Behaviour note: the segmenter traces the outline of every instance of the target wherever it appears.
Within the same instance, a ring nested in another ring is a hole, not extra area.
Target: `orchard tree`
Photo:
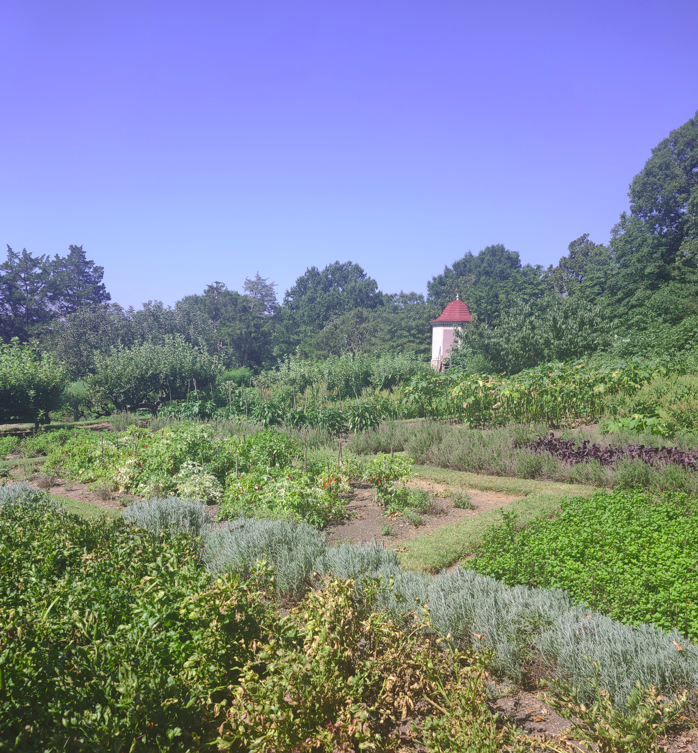
[[[220,360],[187,343],[180,335],[167,336],[159,343],[148,341],[126,349],[113,349],[110,354],[98,354],[95,359],[95,373],[86,378],[87,390],[94,405],[104,407],[111,403],[120,410],[144,407],[155,413],[164,402],[186,397],[190,390],[211,390],[222,370]]]
[[[50,419],[50,412],[58,409],[61,405],[64,390],[68,382],[68,374],[64,366],[49,356],[41,357],[35,346],[19,342],[19,338],[14,338],[8,343],[0,343],[0,423],[30,422],[35,424],[48,423]]]

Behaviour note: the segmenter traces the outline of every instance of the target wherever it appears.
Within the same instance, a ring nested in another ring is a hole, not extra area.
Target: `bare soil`
[[[26,482],[31,486],[45,490],[55,497],[70,500],[74,500],[94,505],[106,509],[120,511],[132,502],[141,499],[135,496],[125,493],[115,493],[105,489],[92,489],[90,484],[64,479],[57,479],[49,481],[47,477],[38,474]],[[10,474],[19,481],[20,479],[18,471],[14,468]]]
[[[417,536],[428,535],[439,528],[486,511],[502,507],[522,497],[496,492],[468,489],[473,509],[462,509],[454,507],[453,502],[449,496],[449,487],[433,482],[420,479],[416,479],[407,484],[412,488],[422,488],[432,497],[432,511],[419,515],[423,522],[421,526],[415,526],[405,517],[401,515],[386,516],[384,508],[375,501],[375,490],[366,488],[357,488],[347,502],[347,510],[351,516],[346,520],[332,524],[327,529],[327,541],[332,545],[372,541],[383,542],[385,546],[399,548],[401,543]]]

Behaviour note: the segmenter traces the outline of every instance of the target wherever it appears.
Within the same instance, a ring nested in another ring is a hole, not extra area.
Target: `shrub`
[[[51,411],[60,409],[63,398],[63,393],[68,381],[67,369],[49,356],[40,357],[38,352],[33,346],[21,343],[15,338],[9,343],[0,343],[0,423],[30,422],[37,424],[49,422]]]
[[[451,494],[451,498],[453,503],[453,506],[458,509],[472,509],[472,501],[470,495],[467,491],[463,490],[459,490]]]
[[[3,565],[0,577],[0,661],[3,691],[0,695],[0,746],[15,749],[112,750],[116,739],[120,748],[179,751],[192,750],[211,738],[216,711],[212,701],[219,688],[237,683],[241,666],[251,657],[250,642],[258,639],[269,608],[263,604],[264,580],[243,585],[227,574],[214,581],[201,566],[195,541],[185,535],[164,538],[121,521],[90,521],[68,514],[43,495],[20,488],[0,490],[0,551]]]
[[[231,382],[236,385],[240,386],[249,384],[254,376],[254,372],[248,367],[243,366],[235,369],[230,369],[223,372],[219,377],[219,382]]]

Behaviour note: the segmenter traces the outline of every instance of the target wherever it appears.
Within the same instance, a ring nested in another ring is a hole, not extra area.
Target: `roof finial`
[[[457,292],[456,297],[456,301],[459,301],[460,300],[459,295]]]

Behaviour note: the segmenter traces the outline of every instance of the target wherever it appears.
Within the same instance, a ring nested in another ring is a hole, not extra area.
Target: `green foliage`
[[[471,750],[480,753],[498,753],[503,750],[515,752],[528,749],[517,742],[515,733],[505,725],[497,723],[486,714],[488,699],[486,678],[491,658],[490,652],[475,656],[453,652],[454,678],[449,682],[444,682],[443,677],[436,681],[437,689],[432,705],[441,713],[431,715],[424,721],[422,737],[429,753],[460,753]]]
[[[461,299],[467,303],[471,311],[481,322],[492,323],[505,313],[511,302],[518,297],[527,302],[541,298],[549,288],[541,266],[521,265],[519,254],[508,250],[501,244],[485,247],[476,256],[469,252],[450,267],[446,267],[443,274],[435,276],[427,285],[430,299],[442,309],[459,294]]]
[[[637,431],[647,430],[660,436],[672,437],[681,432],[698,432],[698,375],[672,375],[658,376],[645,384],[633,395],[621,395],[607,406],[612,420],[606,427],[609,432],[619,427]]]
[[[577,498],[563,503],[561,512],[554,520],[540,520],[521,530],[517,529],[515,515],[503,513],[504,523],[487,533],[482,551],[469,566],[477,572],[501,579],[508,584],[565,589],[575,601],[585,603],[624,623],[635,625],[648,622],[668,631],[675,628],[693,640],[698,636],[698,605],[694,599],[698,586],[698,529],[696,525],[696,504],[683,494],[667,495],[657,499],[645,492],[636,491],[601,492],[587,499]]]
[[[319,474],[302,471],[296,468],[286,468],[246,474],[236,480],[231,479],[228,483],[220,513],[221,518],[232,519],[239,517],[265,517],[285,520],[302,520],[318,528],[323,528],[331,519],[340,520],[346,516],[344,500],[339,495],[350,491],[346,477],[334,472]]]
[[[638,682],[628,698],[625,714],[616,709],[610,694],[600,686],[600,674],[598,664],[592,663],[593,676],[589,679],[589,685],[595,692],[596,698],[592,704],[585,703],[578,688],[568,681],[557,680],[547,684],[555,691],[547,699],[552,707],[562,716],[575,722],[573,732],[583,742],[602,753],[659,753],[666,749],[657,745],[657,739],[675,725],[688,700],[686,690],[673,700],[659,694],[655,687],[643,688]]]
[[[22,422],[47,423],[50,419],[49,412],[59,408],[67,381],[66,369],[48,356],[42,358],[33,346],[20,343],[18,339],[14,339],[9,343],[0,343],[0,423]]]
[[[312,592],[280,625],[280,630],[260,647],[258,659],[265,672],[250,666],[242,677],[226,716],[219,745],[224,748],[285,752],[327,750],[396,750],[401,742],[396,725],[412,715],[417,702],[443,691],[443,685],[457,672],[463,685],[468,685],[469,698],[456,700],[455,692],[447,697],[455,703],[441,727],[435,722],[426,729],[431,751],[439,751],[439,732],[459,723],[459,742],[478,745],[477,751],[501,750],[493,746],[513,738],[508,729],[500,730],[486,705],[485,662],[467,654],[454,659],[449,652],[440,651],[438,642],[429,637],[427,624],[409,630],[379,612],[371,613],[371,595],[380,584],[361,579],[366,599],[357,604],[354,597],[357,583],[327,578],[322,592]],[[414,730],[406,736],[416,737]]]
[[[441,635],[451,634],[452,644],[462,647],[472,644],[492,649],[492,671],[519,681],[526,676],[529,667],[549,667],[551,674],[568,678],[577,685],[586,701],[594,701],[596,691],[589,683],[589,658],[598,663],[601,674],[598,687],[610,693],[615,708],[621,710],[638,682],[644,687],[655,686],[665,695],[698,685],[698,648],[674,631],[668,634],[649,624],[636,629],[588,610],[585,605],[575,605],[563,590],[511,588],[498,581],[461,568],[435,576],[400,570],[394,552],[374,543],[330,547],[321,534],[304,524],[293,524],[285,521],[242,519],[223,527],[206,516],[204,506],[172,499],[130,505],[124,515],[155,532],[183,530],[202,537],[202,557],[213,574],[232,570],[249,578],[257,561],[267,560],[274,566],[276,591],[286,597],[299,595],[326,573],[345,579],[380,579],[380,589],[372,594],[374,610],[410,620],[427,608],[433,628]],[[4,493],[15,494],[19,486],[0,488],[0,505]],[[678,652],[675,641],[683,648]]]
[[[314,267],[309,267],[306,271],[285,294],[282,311],[283,315],[279,323],[279,330],[276,334],[278,353],[283,354],[291,352],[307,337],[319,331],[334,316],[357,309],[373,309],[383,304],[382,294],[378,291],[376,282],[357,264],[350,262],[341,263],[337,261],[327,266],[321,271]]]
[[[220,361],[188,343],[180,336],[165,336],[162,343],[148,342],[123,350],[114,349],[109,355],[96,355],[95,360],[95,374],[88,376],[86,380],[91,399],[97,405],[112,403],[119,409],[149,401],[184,398],[190,390],[199,389],[206,389],[214,384],[221,370]]]
[[[381,416],[375,406],[367,403],[359,403],[350,407],[347,411],[347,422],[350,429],[355,433],[359,433],[375,429],[380,424]]]
[[[585,362],[571,363],[551,363],[527,370],[511,377],[470,375],[453,370],[443,377],[433,377],[427,382],[414,379],[403,391],[404,399],[420,405],[425,414],[439,417],[454,416],[473,426],[538,422],[555,427],[579,419],[592,422],[605,414],[611,398],[624,395],[633,396],[648,382],[657,377],[684,370],[686,366],[679,361],[663,358],[650,360],[634,358],[623,360],[607,357],[598,357]]]
[[[513,374],[546,362],[561,361],[588,356],[610,343],[612,335],[616,326],[601,306],[586,302],[582,297],[569,297],[565,298],[549,296],[539,302],[531,303],[515,298],[492,327],[475,323],[463,326],[461,334],[461,347],[451,356],[451,365],[467,366],[469,361],[479,358],[490,364],[491,371]]]
[[[197,544],[187,535],[163,538],[119,521],[88,521],[66,513],[40,494],[40,499],[5,502],[0,509],[0,745],[9,749],[113,750],[116,740],[120,749],[185,751],[198,750],[212,735],[216,694],[238,680],[241,666],[251,657],[251,642],[259,638],[266,613],[263,578],[243,586],[236,578],[224,575],[214,581],[200,565]]]
[[[404,483],[412,477],[412,460],[404,457],[392,457],[385,455],[381,455],[363,465],[362,480],[376,487],[376,501],[390,511],[401,511],[408,505],[409,493]],[[402,486],[396,486],[396,482],[403,482]]]
[[[231,382],[238,386],[242,386],[244,384],[248,384],[252,379],[255,373],[248,367],[239,367],[239,368],[227,370],[220,375],[219,380],[222,382]]]
[[[424,362],[428,362],[431,344],[431,328],[428,323],[439,315],[434,304],[425,302],[421,294],[412,293],[394,295],[383,295],[383,305],[372,309],[359,308],[334,316],[319,332],[307,337],[298,348],[299,355],[316,360],[331,356],[365,353],[377,356],[387,353],[393,353],[420,358]]]
[[[698,259],[695,243],[698,212],[698,189],[695,182],[695,172],[698,165],[698,114],[673,131],[652,152],[652,156],[632,181],[629,194],[631,205],[630,215],[624,212],[614,230],[611,244],[616,266],[615,274],[611,277],[612,295],[628,309],[646,300],[646,294],[665,285],[674,277],[680,279],[695,278]]]
[[[186,296],[176,304],[176,314],[195,320],[201,317],[211,325],[214,340],[208,349],[209,353],[220,353],[226,362],[243,368],[268,366],[271,357],[273,312],[276,308],[276,296],[273,284],[257,274],[254,280],[246,279],[243,294],[228,289],[224,283],[217,281],[207,286],[203,294]]]
[[[23,341],[41,336],[58,317],[64,317],[84,308],[100,307],[111,299],[102,282],[104,269],[86,259],[82,246],[70,245],[67,257],[55,256],[52,260],[48,255],[35,257],[24,249],[21,254],[14,252],[8,245],[6,261],[0,265],[0,339],[9,340],[16,337]]]
[[[451,496],[452,502],[454,507],[458,509],[472,509],[472,501],[469,493],[465,490],[458,490],[460,491],[453,492]]]

